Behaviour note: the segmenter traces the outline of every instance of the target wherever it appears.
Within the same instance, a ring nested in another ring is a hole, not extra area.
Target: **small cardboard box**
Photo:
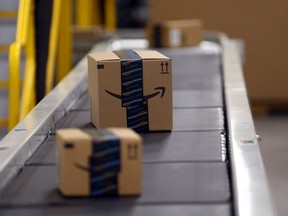
[[[85,196],[98,197],[139,195],[141,192],[141,173],[142,151],[142,141],[140,136],[130,129],[124,128],[110,128],[101,130],[91,129],[82,130],[78,129],[66,129],[58,130],[56,135],[58,166],[58,173],[59,179],[58,186],[63,195],[68,196]]]
[[[163,55],[156,51],[146,50],[139,51],[125,50],[126,51],[104,52],[89,54],[88,59],[89,95],[92,122],[97,128],[116,127],[127,127],[139,132],[158,131],[163,131],[172,130],[172,70],[171,59]]]
[[[182,47],[193,46],[197,45],[202,41],[203,33],[203,25],[202,20],[192,19],[190,20],[183,20],[165,21],[152,23],[148,24],[146,30],[147,38],[149,41],[149,46],[152,47]]]

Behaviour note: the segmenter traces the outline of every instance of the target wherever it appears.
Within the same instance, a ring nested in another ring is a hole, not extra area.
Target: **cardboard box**
[[[179,20],[156,22],[152,22],[147,26],[146,31],[146,35],[149,42],[149,47],[180,47],[195,46],[199,44],[202,40],[203,34],[203,24],[201,20],[193,19],[188,20]]]
[[[63,195],[68,196],[88,196],[95,197],[140,195],[141,191],[141,173],[142,151],[142,141],[140,136],[130,129],[124,128],[109,128],[100,130],[92,129],[81,130],[79,129],[66,129],[58,130],[56,135],[58,166],[58,173],[59,179],[58,186]]]
[[[127,51],[103,52],[89,54],[88,59],[89,95],[92,122],[97,128],[116,127],[129,127],[139,132],[172,130],[172,72],[171,59],[155,51],[147,50],[138,51],[126,50]]]
[[[231,38],[240,38],[244,40],[245,44],[245,62],[244,69],[249,98],[251,99],[252,104],[278,104],[288,104],[288,87],[287,83],[288,77],[288,64],[287,57],[288,43],[287,44],[288,33],[288,1],[273,1],[273,4],[270,0],[254,1],[237,1],[219,0],[215,1],[207,0],[177,0],[177,10],[175,10],[175,1],[171,0],[149,0],[150,22],[159,22],[173,19],[191,19],[195,18],[203,20],[206,29],[224,32]]]

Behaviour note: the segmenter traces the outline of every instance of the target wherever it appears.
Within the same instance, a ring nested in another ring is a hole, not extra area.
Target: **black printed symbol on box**
[[[168,67],[169,66],[168,62],[163,63],[165,62],[161,62],[160,66],[161,68],[161,74],[169,74]]]
[[[144,96],[144,100],[147,100],[156,96],[160,94],[160,98],[162,98],[165,94],[165,87],[159,86],[161,87],[157,87],[153,89],[157,91],[156,92],[148,95]],[[106,92],[110,95],[118,99],[122,100],[122,96],[115,93],[111,92],[107,90],[104,91]]]
[[[65,143],[64,146],[65,149],[73,149],[74,148],[74,144],[72,143]]]
[[[104,69],[104,64],[98,64],[97,67],[97,69]]]
[[[138,145],[136,144],[128,144],[128,160],[136,160],[138,157]]]

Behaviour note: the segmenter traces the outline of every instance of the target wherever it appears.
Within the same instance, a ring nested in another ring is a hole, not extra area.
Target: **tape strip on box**
[[[139,132],[145,132],[149,131],[149,124],[148,103],[147,98],[146,100],[144,96],[143,83],[143,62],[141,58],[138,54],[131,50],[124,50],[122,51],[115,51],[114,53],[120,58],[121,70],[121,93],[122,107],[126,107],[127,127],[131,128]]]
[[[120,172],[121,162],[120,152],[121,148],[120,143],[120,138],[111,132],[107,130],[103,129],[103,130],[94,131],[84,130],[91,136],[93,141],[92,146],[92,154],[89,158],[89,162],[90,170],[89,168],[90,178],[90,196],[95,197],[101,196],[102,197],[118,196],[118,173]]]

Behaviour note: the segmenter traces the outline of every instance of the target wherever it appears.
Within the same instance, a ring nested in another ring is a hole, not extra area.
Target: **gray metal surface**
[[[55,135],[51,135],[39,149],[35,153],[35,155],[28,160],[26,164],[31,166],[34,165],[34,166],[41,165],[56,165],[56,146],[55,141],[56,143],[56,137]]]
[[[0,119],[4,119],[7,118],[8,114],[8,90],[3,88],[0,88]]]
[[[223,55],[223,70],[225,82],[225,94],[227,109],[227,115],[229,134],[230,152],[231,158],[233,187],[235,203],[235,210],[237,215],[242,216],[252,216],[257,215],[266,216],[276,215],[276,213],[271,197],[263,163],[259,148],[249,104],[241,64],[241,60],[238,54],[236,45],[225,36],[222,34],[220,41],[224,50]]]
[[[173,93],[173,107],[176,108],[198,108],[219,107],[224,107],[224,105],[222,95],[222,91],[217,89],[209,90],[202,89],[202,90],[195,89],[193,90],[174,90]]]
[[[5,19],[1,18],[0,21],[0,45],[9,45],[13,42],[15,41],[16,35],[16,28],[17,26],[16,19]],[[0,10],[2,9],[1,7]]]
[[[9,76],[8,69],[9,65],[8,56],[9,56],[8,52],[1,52],[0,50],[0,80],[8,80]],[[26,56],[25,54],[25,50],[23,50],[23,52],[21,54],[20,71],[20,76],[22,80],[24,76],[25,60]]]
[[[207,90],[213,90],[215,89],[219,91],[222,89],[221,81],[221,77],[220,73],[208,73],[204,71],[199,71],[199,73],[193,73],[193,75],[190,74],[185,72],[176,74],[177,72],[178,71],[173,71],[173,88],[176,89],[184,89],[195,90],[193,89],[200,90],[204,89]],[[176,63],[174,61],[172,64]],[[193,78],[190,77],[192,76]]]
[[[210,132],[188,132],[175,132],[151,133],[141,134],[143,141],[143,162],[146,163],[181,162],[218,162],[225,161],[226,150],[225,146],[226,142],[224,136],[220,131]],[[56,159],[55,136],[50,136],[46,142],[39,149],[27,164],[32,165],[56,165]]]
[[[59,128],[84,128],[88,126],[89,127],[93,127],[91,123],[90,116],[90,110],[73,110],[68,113],[68,114],[60,125]]]
[[[225,151],[225,139],[223,135],[220,131],[212,132],[198,132],[187,131],[183,132],[159,133],[142,134],[143,142],[143,161],[146,162],[213,162],[220,162],[225,160],[225,156],[223,155],[223,151]]]
[[[88,97],[88,93],[86,94],[78,100],[75,104],[71,109],[71,111],[88,111],[90,110],[90,106]]]
[[[133,205],[140,204],[153,204],[210,203],[219,203],[228,202],[230,198],[229,184],[226,163],[151,163],[143,164],[142,169],[143,176],[142,179],[142,194],[138,197],[124,197],[112,199],[96,199],[99,204],[108,202],[111,206],[125,204]],[[56,166],[28,166],[23,170],[15,180],[12,185],[8,186],[5,190],[5,196],[0,201],[0,206],[20,206],[39,205],[44,206],[65,204],[68,205],[94,204],[95,200],[82,198],[66,199],[57,191],[57,171]]]
[[[18,7],[19,3],[20,0],[1,0],[0,3],[0,10],[3,11],[18,11]]]
[[[4,52],[1,52],[0,50],[0,80],[8,80],[8,53]]]
[[[185,109],[173,109],[173,130],[176,131],[186,130],[189,131],[211,131],[215,130],[219,131],[224,130],[224,116],[222,108],[206,108],[196,109],[189,108]],[[80,110],[70,112],[63,122],[60,126],[60,128],[71,128],[78,127],[82,128],[83,127],[90,126],[90,111],[80,109]]]
[[[173,112],[173,130],[176,131],[215,131],[224,130],[224,114],[222,109],[220,108],[208,108],[194,109],[189,108],[185,109],[174,109]]]
[[[93,216],[97,215],[118,216],[149,216],[147,215],[156,216],[174,216],[178,215],[185,216],[192,216],[196,215],[205,216],[229,216],[232,212],[230,205],[226,203],[220,204],[201,204],[189,205],[185,204],[179,205],[181,204],[159,205],[161,206],[153,205],[147,205],[125,206],[125,205],[114,207],[108,204],[99,206],[96,199],[95,205],[85,205],[78,207],[68,206],[70,207],[56,206],[52,206],[48,208],[39,207],[37,208],[33,207],[27,208],[17,208],[13,209],[9,208],[4,208],[0,211],[2,216],[9,216],[7,215],[20,216],[27,215],[32,216],[47,215],[60,216],[67,215],[71,216],[82,215]]]
[[[198,89],[216,89],[220,90],[222,89],[220,69],[220,55],[219,48],[216,46],[209,51],[203,51],[196,55],[196,51],[190,48],[185,51],[181,52],[181,50],[164,51],[164,53],[172,59],[173,81],[173,89],[187,89],[191,90]],[[190,53],[195,53],[194,55]]]

